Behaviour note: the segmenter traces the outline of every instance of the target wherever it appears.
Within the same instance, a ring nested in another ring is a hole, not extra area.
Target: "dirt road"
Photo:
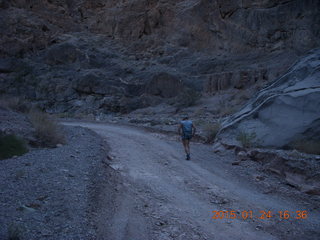
[[[186,161],[181,143],[175,138],[133,127],[108,124],[69,122],[65,122],[64,125],[82,126],[93,130],[107,139],[112,158],[109,162],[110,166],[118,172],[121,177],[121,182],[116,187],[116,194],[112,195],[113,200],[105,193],[106,198],[101,200],[101,211],[97,214],[99,239],[122,240],[181,239],[185,240],[192,239],[255,239],[319,239],[319,216],[309,212],[307,219],[294,219],[297,210],[309,210],[306,205],[279,195],[265,192],[249,180],[251,176],[245,177],[239,173],[239,166],[231,166],[234,156],[231,152],[221,156],[213,153],[209,145],[205,145],[198,143],[191,143],[191,149],[192,157],[191,161]],[[236,218],[211,219],[214,215],[213,211],[222,211],[235,211]],[[280,219],[278,211],[292,211],[292,217],[287,220]],[[259,211],[271,211],[273,216],[265,219],[258,219],[263,214]],[[245,220],[246,215],[246,211],[250,214]],[[251,175],[249,169],[247,175]]]

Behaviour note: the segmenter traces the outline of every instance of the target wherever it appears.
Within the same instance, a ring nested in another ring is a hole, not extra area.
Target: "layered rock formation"
[[[252,140],[256,144],[266,147],[285,147],[297,141],[315,141],[320,142],[320,84],[320,48],[311,52],[294,65],[290,69],[286,74],[279,78],[269,86],[261,91],[252,99],[237,113],[227,119],[223,122],[222,129],[219,136],[223,141],[227,139],[228,144],[237,144],[237,136],[241,133],[250,136],[254,136]]]

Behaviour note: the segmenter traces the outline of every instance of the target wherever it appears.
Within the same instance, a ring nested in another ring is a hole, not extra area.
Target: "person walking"
[[[178,130],[178,134],[182,137],[181,138],[184,148],[186,155],[186,160],[190,160],[190,142],[191,138],[195,135],[196,129],[192,121],[191,120],[190,121],[188,116],[185,116],[181,122],[180,122]]]

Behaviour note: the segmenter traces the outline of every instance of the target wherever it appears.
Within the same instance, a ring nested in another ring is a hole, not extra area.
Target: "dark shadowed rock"
[[[14,72],[15,68],[14,63],[14,59],[7,58],[3,58],[1,59],[0,60],[0,73],[9,73]]]
[[[70,43],[61,43],[63,44],[58,44],[51,47],[47,52],[46,61],[47,63],[52,65],[59,64],[64,64],[73,63],[77,61],[82,57],[82,53],[81,52],[76,46]]]
[[[119,87],[119,83],[108,79],[103,73],[104,72],[90,71],[86,73],[85,73],[79,77],[80,78],[74,80],[73,85],[73,87],[77,92],[85,94],[90,94],[109,95],[115,95],[120,93],[124,93],[123,89]]]
[[[168,98],[177,96],[181,91],[183,89],[183,85],[181,81],[178,77],[172,75],[164,72],[157,74],[147,83],[146,88],[146,93],[157,96]]]

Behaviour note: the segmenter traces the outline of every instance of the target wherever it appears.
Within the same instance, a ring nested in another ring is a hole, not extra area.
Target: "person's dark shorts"
[[[192,137],[192,133],[183,133],[181,137],[183,141],[184,140],[190,140]]]

